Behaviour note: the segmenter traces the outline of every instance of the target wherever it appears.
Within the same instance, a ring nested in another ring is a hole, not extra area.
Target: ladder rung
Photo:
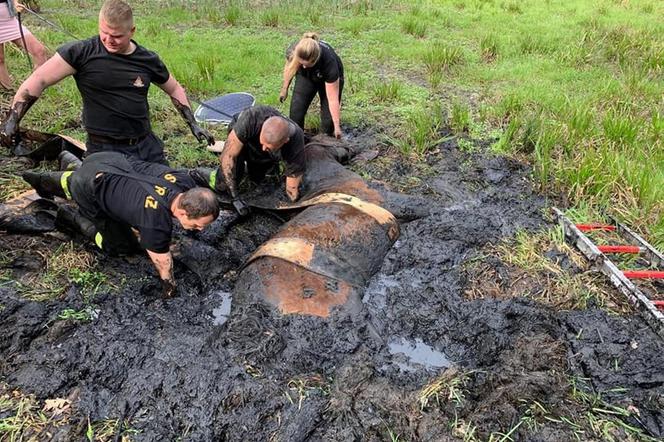
[[[639,246],[627,245],[601,245],[597,247],[601,252],[606,253],[618,253],[639,254],[644,250]]]
[[[576,227],[581,231],[590,231],[594,230],[607,231],[614,231],[616,230],[616,226],[596,223],[589,223],[587,224],[576,224]]]
[[[664,271],[623,271],[624,277],[631,279],[664,279]]]

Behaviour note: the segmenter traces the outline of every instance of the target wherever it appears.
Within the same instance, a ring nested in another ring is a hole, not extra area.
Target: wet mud
[[[282,313],[261,296],[252,297],[242,266],[259,247],[274,237],[301,212],[276,214],[257,210],[246,220],[225,211],[208,230],[195,234],[177,232],[176,274],[179,297],[162,301],[153,267],[145,257],[112,258],[97,255],[99,266],[115,277],[116,288],[99,291],[91,302],[98,313],[90,322],[56,319],[64,308],[85,308],[83,292],[75,285],[56,301],[28,302],[11,283],[0,284],[0,381],[40,398],[73,397],[75,412],[68,424],[58,428],[51,440],[81,440],[87,420],[125,419],[134,431],[131,440],[250,441],[371,441],[394,440],[445,441],[474,437],[484,440],[499,432],[515,440],[600,440],[566,422],[580,422],[589,407],[574,391],[602,393],[602,403],[637,410],[622,420],[656,439],[664,437],[664,344],[637,315],[616,316],[599,310],[558,311],[526,298],[468,300],[464,295],[470,282],[464,267],[480,256],[484,247],[523,230],[534,231],[548,226],[543,216],[548,202],[531,187],[528,167],[514,160],[483,153],[463,153],[451,141],[425,160],[431,172],[408,193],[419,197],[415,203],[391,193],[390,180],[398,181],[414,172],[412,166],[402,163],[381,175],[382,183],[369,182],[366,191],[389,196],[381,202],[400,220],[400,235],[357,291],[358,307],[350,315],[333,308],[329,317]],[[19,233],[0,233],[1,247],[10,248],[25,236]],[[11,271],[14,260],[2,264]]]

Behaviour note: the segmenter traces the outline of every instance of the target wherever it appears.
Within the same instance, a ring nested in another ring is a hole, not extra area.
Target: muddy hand
[[[334,130],[334,137],[337,139],[341,139],[342,135],[342,131],[340,127],[335,127]]]
[[[211,146],[215,144],[215,140],[213,136],[205,129],[201,127],[196,124],[192,124],[191,129],[192,132],[199,142],[203,142],[203,141],[207,142],[208,146]]]
[[[280,103],[282,103],[287,99],[288,95],[288,91],[287,89],[285,90],[281,90],[280,92],[279,99]]]
[[[235,210],[236,210],[239,215],[244,216],[248,215],[250,212],[250,208],[242,199],[238,198],[237,198],[232,201],[232,203]]]
[[[174,297],[177,296],[175,281],[171,279],[163,279],[161,280],[162,288],[162,297],[166,299],[169,299]]]
[[[19,140],[18,133],[18,129],[15,118],[13,118],[11,116],[0,125],[0,144],[10,149],[12,149],[18,144]]]

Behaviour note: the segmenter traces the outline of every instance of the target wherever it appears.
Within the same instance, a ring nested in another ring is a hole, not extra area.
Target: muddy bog
[[[244,219],[227,210],[207,229],[199,233],[176,232],[177,298],[162,300],[156,274],[146,256],[109,258],[49,224],[50,205],[32,202],[20,212],[5,207],[0,246],[0,423],[16,416],[19,397],[30,398],[45,417],[41,425],[25,426],[24,440],[82,440],[94,429],[98,440],[279,441],[443,441],[454,440],[555,441],[578,440],[661,440],[664,436],[664,344],[635,311],[616,314],[594,305],[575,309],[556,308],[525,295],[546,285],[546,280],[533,278],[512,296],[494,296],[484,288],[490,283],[507,291],[521,282],[490,246],[511,241],[519,231],[533,234],[553,228],[547,211],[553,203],[533,189],[527,164],[488,153],[460,151],[450,140],[418,165],[374,160],[347,164],[348,158],[373,147],[371,137],[359,138],[350,147],[322,142],[308,146],[306,187],[301,204],[287,205],[279,193],[279,181],[252,190],[253,213]],[[90,269],[69,275],[51,298],[37,282],[56,265],[46,258],[64,246],[84,251],[105,276],[93,284]],[[116,422],[103,436],[100,422]],[[12,220],[24,222],[23,230],[10,227]],[[53,403],[62,405],[57,416],[53,414]],[[569,267],[564,272],[592,271]]]

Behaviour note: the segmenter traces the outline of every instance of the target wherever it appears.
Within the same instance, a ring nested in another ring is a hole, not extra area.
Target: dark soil
[[[492,433],[509,433],[510,440],[602,440],[601,432],[592,432],[586,421],[587,411],[612,405],[631,410],[628,416],[599,413],[602,418],[617,419],[655,438],[664,438],[664,345],[639,316],[616,316],[600,310],[558,311],[522,297],[467,300],[468,277],[463,267],[486,247],[523,229],[534,231],[548,226],[543,216],[548,202],[531,188],[528,166],[513,160],[481,153],[462,153],[450,142],[420,166],[401,162],[374,174],[385,183],[404,182],[424,166],[429,172],[410,193],[426,197],[431,215],[402,224],[402,233],[364,293],[365,312],[357,317],[331,315],[329,319],[281,315],[263,303],[229,304],[239,269],[245,259],[276,232],[282,222],[273,215],[256,213],[243,222],[227,211],[207,230],[199,234],[177,233],[179,297],[162,301],[152,264],[145,257],[119,258],[98,257],[99,267],[114,276],[118,289],[101,291],[92,301],[99,314],[90,322],[56,319],[64,308],[84,309],[85,298],[76,286],[58,300],[40,303],[23,300],[12,284],[0,284],[0,381],[40,398],[77,397],[71,422],[52,436],[55,440],[82,440],[86,420],[127,419],[131,428],[139,431],[130,439],[144,441],[185,440],[285,441],[414,440],[431,441],[488,439]],[[8,249],[21,243],[22,235],[1,234],[0,246]],[[438,379],[440,388],[426,401],[420,400],[424,388]],[[619,427],[607,430],[616,441],[628,438]],[[25,264],[19,271],[35,271]]]

